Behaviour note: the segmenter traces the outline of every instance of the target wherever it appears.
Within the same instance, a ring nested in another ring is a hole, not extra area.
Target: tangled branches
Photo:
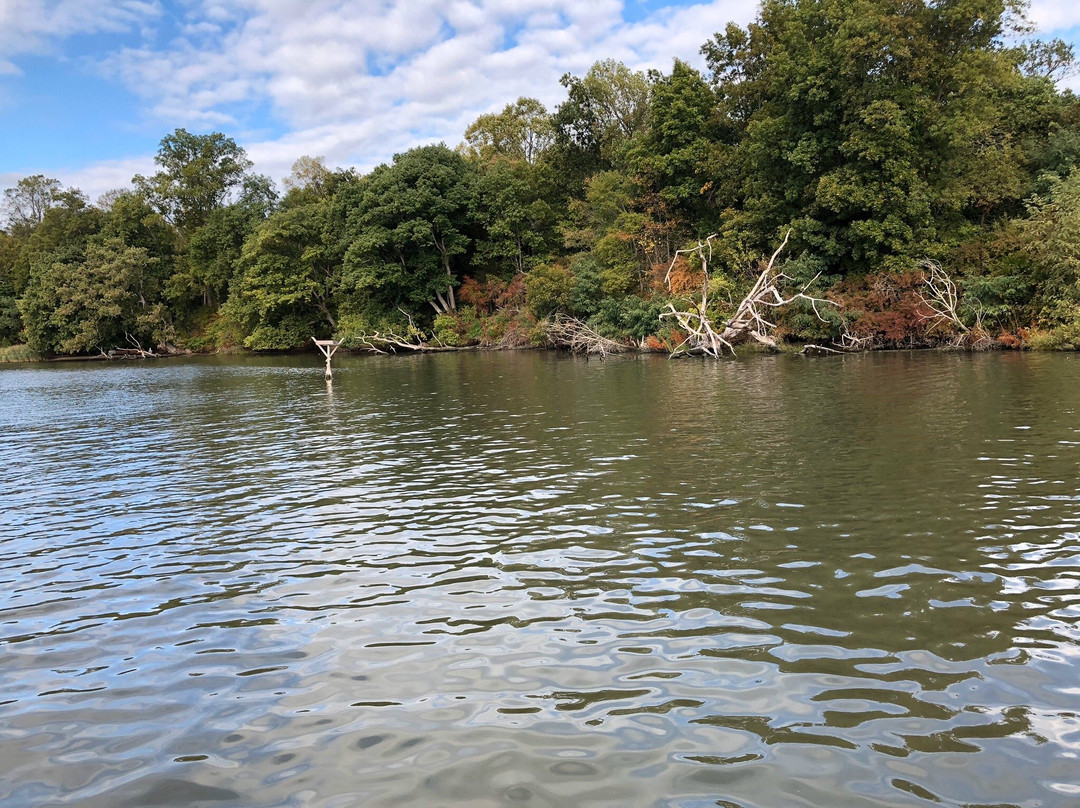
[[[976,304],[974,308],[975,323],[970,329],[960,316],[960,307],[965,302],[961,299],[957,285],[936,261],[926,260],[920,262],[919,267],[927,274],[924,281],[929,295],[918,294],[920,301],[931,312],[922,316],[928,323],[928,333],[939,327],[949,328],[957,332],[950,347],[974,350],[985,350],[993,346],[993,340],[982,325],[983,314],[982,307]]]
[[[546,331],[547,340],[554,346],[568,348],[571,352],[598,356],[604,359],[608,354],[625,352],[630,349],[626,344],[604,337],[583,321],[566,315],[557,315],[548,325]]]
[[[719,330],[714,327],[707,312],[709,279],[708,264],[712,257],[712,243],[715,233],[692,249],[677,251],[665,279],[670,291],[672,270],[682,254],[696,254],[701,264],[703,277],[700,299],[691,301],[692,309],[680,311],[670,302],[661,317],[674,317],[687,336],[672,352],[673,356],[680,353],[701,353],[718,358],[726,349],[734,354],[734,345],[751,339],[776,350],[776,340],[772,333],[776,325],[764,315],[771,309],[782,307],[800,299],[808,301],[818,319],[824,319],[817,308],[819,304],[837,305],[831,301],[811,296],[806,293],[809,283],[796,293],[785,297],[780,290],[782,284],[793,279],[774,269],[775,262],[787,244],[791,231],[789,230],[781,244],[772,255],[748,293],[739,304],[734,313]]]

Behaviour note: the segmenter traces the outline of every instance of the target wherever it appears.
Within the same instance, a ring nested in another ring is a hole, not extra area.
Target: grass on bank
[[[0,364],[11,363],[18,363],[38,361],[42,358],[27,346],[28,345],[19,345],[0,347]]]

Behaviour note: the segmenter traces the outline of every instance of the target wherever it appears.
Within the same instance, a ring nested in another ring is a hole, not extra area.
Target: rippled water
[[[0,371],[0,797],[3,806],[750,806],[1080,805],[1080,360],[1079,356],[895,354],[816,360],[781,357],[710,363],[638,357],[586,362],[544,352],[338,359],[332,388],[314,357],[23,368]]]

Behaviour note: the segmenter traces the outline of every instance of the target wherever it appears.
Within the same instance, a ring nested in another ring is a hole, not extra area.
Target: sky
[[[112,189],[128,187],[134,173],[154,173],[153,158],[162,137],[180,126],[194,133],[223,132],[245,148],[257,171],[280,181],[300,155],[323,156],[330,167],[355,167],[364,172],[413,146],[436,142],[457,146],[470,122],[523,96],[536,97],[552,108],[565,96],[558,79],[566,72],[582,75],[597,59],[615,58],[636,69],[657,68],[668,72],[675,57],[701,67],[700,46],[730,21],[744,25],[754,17],[757,3],[727,0],[0,0],[0,188],[12,187],[20,177],[41,173],[84,191],[91,200]],[[1029,15],[1043,35],[1080,43],[1080,4],[1072,0],[1034,0]]]

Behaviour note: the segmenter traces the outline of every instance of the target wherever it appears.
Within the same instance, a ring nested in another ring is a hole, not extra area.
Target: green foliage
[[[344,273],[352,308],[390,310],[400,307],[415,313],[431,305],[440,313],[454,309],[452,290],[458,280],[457,270],[466,263],[472,240],[475,175],[473,167],[458,154],[440,145],[417,148],[395,156],[393,164],[378,166],[360,187],[358,205],[349,214],[345,228],[350,243],[344,256]]]
[[[284,209],[273,214],[253,232],[244,244],[238,263],[239,270],[229,299],[224,309],[231,318],[244,324],[249,333],[244,345],[257,350],[277,350],[304,346],[314,336],[332,331],[336,326],[336,306],[341,278],[340,259],[328,244],[327,230],[332,206],[329,199],[299,207]]]
[[[0,364],[11,363],[21,363],[39,360],[41,356],[25,345],[19,344],[8,346],[0,346]]]
[[[58,180],[38,174],[20,179],[14,187],[5,189],[3,203],[0,207],[9,228],[14,235],[26,237],[43,220],[45,213],[62,195],[61,185]]]
[[[583,78],[565,74],[560,81],[567,90],[567,100],[559,105],[552,117],[554,136],[551,155],[564,189],[572,195],[577,195],[585,180],[594,173],[620,165],[624,160],[632,138],[647,129],[649,109],[649,80],[644,73],[632,71],[623,64],[610,59],[596,62]]]
[[[245,152],[234,140],[220,133],[194,135],[181,128],[162,138],[155,161],[163,169],[150,177],[134,176],[133,182],[140,193],[187,238],[206,222],[212,211],[219,207],[230,192],[241,185],[245,175],[252,165]]]
[[[570,268],[572,283],[566,300],[568,312],[577,317],[587,318],[597,311],[603,296],[603,277],[601,267],[593,257],[588,254],[578,254],[571,259]]]
[[[20,244],[15,238],[0,231],[0,347],[15,344],[19,339],[23,327],[17,303],[18,291],[15,286],[15,266],[19,256]]]
[[[564,311],[569,308],[574,284],[573,274],[565,262],[552,262],[554,263],[536,266],[525,276],[525,285],[529,310],[537,317],[545,317],[558,311]]]
[[[475,181],[472,211],[481,234],[476,241],[473,263],[493,274],[504,277],[524,272],[539,261],[545,259],[558,246],[556,213],[547,184],[544,169],[521,160],[496,159],[481,169]]]
[[[1020,198],[1024,184],[1022,138],[1046,126],[1045,109],[1027,102],[1045,91],[1045,80],[1020,73],[1021,52],[1003,46],[1006,24],[1005,6],[998,0],[972,0],[962,3],[898,3],[893,0],[764,0],[757,21],[744,30],[732,25],[703,48],[727,119],[738,135],[731,157],[737,164],[737,181],[725,191],[732,206],[746,210],[742,222],[756,234],[762,249],[780,226],[794,223],[799,241],[841,271],[867,270],[881,266],[903,267],[930,254],[967,222],[1000,213]]]
[[[522,97],[512,104],[508,104],[501,113],[481,115],[464,133],[467,146],[463,148],[467,155],[486,163],[501,158],[533,164],[540,160],[553,141],[554,131],[551,117],[542,103],[533,98]]]
[[[1072,351],[1080,350],[1080,307],[1072,306],[1065,310],[1057,311],[1058,318],[1068,322],[1046,329],[1036,329],[1030,332],[1027,337],[1027,345],[1035,350]]]
[[[718,98],[713,89],[699,72],[680,60],[676,60],[671,75],[653,74],[650,101],[650,128],[631,151],[631,164],[636,173],[652,188],[669,207],[690,224],[708,216],[717,170],[724,170],[724,160],[718,157],[718,142],[722,137],[717,114]]]
[[[478,344],[484,336],[483,324],[477,310],[471,306],[459,307],[455,312],[441,314],[435,317],[433,325],[433,333],[436,340],[448,346],[459,347]]]
[[[157,260],[149,256],[145,248],[127,246],[117,237],[87,244],[85,261],[77,263],[42,263],[34,266],[28,287],[20,305],[29,347],[39,354],[58,353],[72,354],[99,351],[145,343],[145,347],[157,346],[171,339],[172,332],[160,294],[155,271]]]
[[[23,241],[12,271],[12,282],[17,294],[21,294],[26,287],[32,265],[43,262],[77,263],[85,259],[87,241],[90,237],[100,232],[105,224],[106,214],[97,208],[89,207],[81,195],[72,194],[60,204],[46,210],[41,222]]]
[[[1029,215],[1022,228],[1029,240],[1027,247],[1033,259],[1032,281],[1035,285],[1034,300],[1039,321],[1044,326],[1070,328],[1079,321],[1078,314],[1080,310],[1080,170],[1073,170],[1065,179],[1050,179],[1048,195],[1034,198],[1029,205]]]
[[[651,335],[655,335],[661,326],[659,315],[663,308],[661,299],[656,298],[645,300],[638,296],[631,295],[622,298],[606,297],[601,301],[596,312],[588,321],[589,325],[603,336],[617,340],[631,337],[640,341]]]
[[[640,187],[633,178],[622,172],[604,171],[594,175],[586,182],[584,199],[573,203],[571,209],[577,228],[567,230],[567,243],[577,247],[589,249],[601,268],[602,288],[607,295],[623,296],[642,289],[650,264],[649,220],[647,216],[633,207]]]

